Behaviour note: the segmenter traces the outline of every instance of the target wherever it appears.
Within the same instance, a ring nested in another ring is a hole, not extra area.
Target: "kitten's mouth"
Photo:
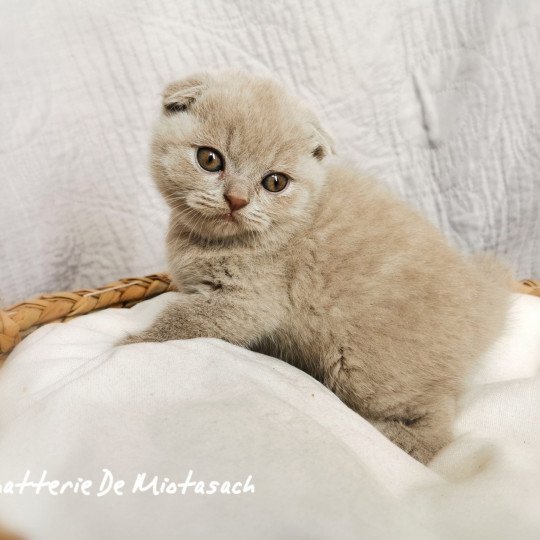
[[[221,216],[221,219],[223,219],[230,222],[236,222],[236,215],[235,217],[232,213],[228,213]]]

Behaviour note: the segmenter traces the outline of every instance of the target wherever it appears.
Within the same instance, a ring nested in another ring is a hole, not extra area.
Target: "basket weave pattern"
[[[36,298],[22,302],[0,310],[0,361],[27,335],[41,325],[51,322],[64,322],[83,314],[109,307],[129,307],[138,302],[175,289],[168,274],[161,273],[138,278],[125,278],[95,289],[85,289],[72,292],[60,292],[42,295]]]
[[[129,307],[140,301],[144,300],[168,291],[176,290],[169,275],[165,273],[161,273],[138,278],[125,278],[96,289],[85,289],[72,292],[62,292],[47,294],[38,297],[0,310],[0,362],[5,359],[8,353],[27,335],[40,326],[53,321],[60,322],[67,321],[74,317],[108,307]],[[525,280],[516,283],[515,291],[540,296],[540,281]]]

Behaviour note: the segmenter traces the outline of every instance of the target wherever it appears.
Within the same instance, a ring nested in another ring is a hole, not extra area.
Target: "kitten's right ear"
[[[203,76],[192,76],[192,77],[171,83],[165,88],[163,95],[163,108],[165,113],[170,114],[187,111],[190,107],[202,93],[206,87],[206,78]]]

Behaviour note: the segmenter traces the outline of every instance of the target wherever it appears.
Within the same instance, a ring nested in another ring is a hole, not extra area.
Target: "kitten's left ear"
[[[314,134],[314,141],[315,145],[312,151],[312,154],[316,159],[321,160],[330,155],[335,155],[335,142],[331,135],[323,128],[321,123],[314,113],[310,112],[309,117],[309,124]]]
[[[170,83],[165,89],[163,93],[163,106],[166,113],[186,112],[189,108],[203,92],[207,86],[207,76],[204,74],[198,74],[181,80]]]

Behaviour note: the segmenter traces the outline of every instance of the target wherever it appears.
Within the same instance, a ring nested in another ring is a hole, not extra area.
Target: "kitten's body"
[[[173,207],[168,238],[170,269],[181,294],[148,331],[127,341],[182,339],[203,336],[215,337],[287,360],[312,375],[333,390],[341,399],[417,459],[426,462],[449,440],[456,397],[461,391],[465,375],[501,330],[508,299],[503,283],[490,283],[478,268],[448,246],[438,231],[405,205],[377,185],[342,166],[332,157],[310,156],[311,164],[302,159],[302,170],[311,168],[304,181],[300,179],[287,200],[267,199],[254,188],[248,192],[258,219],[264,203],[272,225],[253,230],[247,223],[214,225],[227,234],[211,234],[211,222],[195,225],[189,190],[176,194],[170,163],[187,158],[171,146],[178,135],[168,115],[154,142],[154,172],[158,185]],[[284,130],[290,137],[286,152],[308,153],[315,142],[330,152],[325,133],[316,125],[314,140],[306,135],[303,147],[299,133]],[[240,80],[255,97],[249,115],[260,100],[259,88],[270,88],[279,98],[275,106],[292,115],[289,98],[282,98],[275,86],[262,81]],[[207,125],[212,98],[192,113]],[[235,86],[227,78],[219,83],[230,91],[220,97],[227,100]],[[230,117],[237,130],[242,117],[240,108]],[[280,116],[273,110],[262,120],[269,122]],[[201,129],[190,125],[182,131],[183,138],[192,136],[186,131]],[[250,139],[241,138],[245,146],[258,137],[252,132]],[[226,152],[233,163],[234,151],[229,145]],[[240,156],[234,170],[239,171]]]

